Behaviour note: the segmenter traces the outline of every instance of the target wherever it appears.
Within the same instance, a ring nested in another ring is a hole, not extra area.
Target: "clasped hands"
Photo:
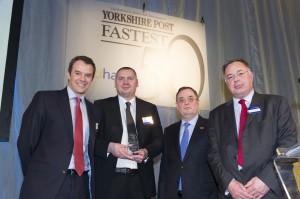
[[[234,179],[230,182],[227,189],[230,193],[233,198],[236,199],[259,199],[263,197],[270,189],[266,184],[257,177],[253,177],[246,185],[244,185]]]
[[[127,159],[135,161],[139,163],[140,163],[145,160],[148,156],[148,152],[147,149],[143,148],[138,150],[133,153],[128,149],[128,145],[124,145],[124,144],[110,142],[108,148],[108,153],[114,154],[113,155],[116,157],[123,159]]]

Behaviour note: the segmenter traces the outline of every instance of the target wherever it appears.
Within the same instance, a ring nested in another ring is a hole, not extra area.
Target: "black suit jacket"
[[[213,199],[218,198],[218,189],[207,161],[208,139],[207,128],[208,120],[199,116],[192,135],[183,161],[181,160],[180,149],[180,141],[179,141],[181,121],[175,123],[166,128],[164,132],[164,150],[161,161],[160,170],[158,192],[158,199],[176,199],[177,197],[179,177],[182,176],[183,199],[200,199],[198,198]]]
[[[209,132],[209,136],[210,146],[208,158],[217,182],[223,195],[230,182],[234,178],[241,183],[245,184],[252,178],[256,176],[260,179],[271,189],[268,194],[271,198],[281,198],[281,192],[272,162],[278,147],[290,147],[297,143],[297,134],[296,127],[289,108],[287,100],[280,96],[254,93],[250,107],[259,107],[261,111],[253,114],[248,114],[244,128],[242,141],[243,149],[243,156],[244,164],[242,172],[238,170],[237,161],[237,133],[234,110],[233,104],[233,100],[223,104],[216,108],[210,113]]]
[[[36,93],[30,105],[24,113],[17,145],[18,147],[24,178],[20,194],[20,198],[29,199],[40,199],[41,197],[45,199],[53,199],[58,192],[65,178],[71,158],[73,150],[73,130],[72,119],[67,90],[66,88],[58,91],[40,91]],[[96,110],[91,102],[85,100],[89,121],[89,127],[90,131],[88,151],[91,165],[92,186],[92,196],[94,196],[94,149],[95,139],[97,131],[95,123],[99,123],[100,113],[95,113]]]
[[[118,96],[95,101],[95,105],[100,109],[103,114],[102,117],[102,121],[100,127],[100,133],[95,145],[95,156],[96,187],[96,198],[103,199],[107,198],[107,191],[109,190],[114,173],[117,161],[117,158],[111,154],[107,155],[107,149],[110,142],[121,143],[122,134],[123,132],[120,109],[118,100]],[[155,196],[156,193],[155,188],[155,181],[153,165],[153,158],[161,153],[163,145],[163,136],[161,124],[157,109],[155,105],[137,98],[136,99],[136,126],[138,135],[139,145],[140,148],[146,148],[148,151],[148,159],[146,163],[139,163],[138,168],[140,183],[145,197],[148,198]],[[142,118],[152,116],[154,124],[144,124]]]

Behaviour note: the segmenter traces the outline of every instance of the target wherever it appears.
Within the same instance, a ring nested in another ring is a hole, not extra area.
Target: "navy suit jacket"
[[[217,182],[223,195],[229,184],[233,178],[244,184],[256,176],[264,182],[270,189],[267,196],[271,198],[281,198],[282,195],[277,177],[274,171],[273,162],[277,147],[290,147],[297,143],[297,135],[296,126],[291,114],[287,100],[283,97],[274,95],[259,94],[255,92],[251,103],[249,107],[258,107],[260,112],[248,114],[243,131],[242,141],[244,166],[242,172],[238,170],[237,161],[237,133],[234,110],[233,104],[233,100],[223,104],[211,111],[209,125],[209,137],[210,145],[208,159]]]
[[[41,197],[45,199],[54,199],[63,183],[71,158],[73,150],[73,130],[72,119],[67,88],[62,90],[54,91],[40,91],[36,93],[30,105],[24,113],[17,145],[18,147],[24,178],[20,194],[20,198],[29,199],[40,199]],[[96,134],[98,131],[95,124],[100,122],[100,113],[95,113],[96,110],[91,102],[85,100],[89,121],[89,130],[90,128],[88,150],[91,168],[92,195],[94,198],[94,147]]]
[[[208,139],[207,128],[208,120],[199,116],[192,135],[183,161],[181,160],[180,149],[180,141],[179,141],[181,121],[176,122],[165,129],[164,134],[164,150],[161,161],[160,170],[158,190],[158,199],[166,199],[177,198],[179,177],[182,176],[183,199],[199,199],[197,198],[213,199],[218,198],[218,189],[212,173],[207,161]]]
[[[107,198],[107,193],[110,188],[111,182],[116,168],[117,158],[111,154],[107,155],[107,149],[110,142],[121,143],[123,130],[118,96],[98,100],[94,102],[95,106],[99,108],[102,113],[100,129],[100,133],[97,139],[95,149],[95,161],[96,187],[96,198],[103,199]],[[138,135],[139,147],[142,148],[146,148],[148,152],[148,159],[146,163],[138,163],[138,169],[140,182],[145,198],[150,198],[156,195],[155,182],[153,163],[153,158],[161,153],[163,146],[163,134],[160,120],[157,109],[155,105],[140,99],[136,97],[136,126]],[[143,124],[143,117],[148,117],[151,116],[153,120],[153,124]]]

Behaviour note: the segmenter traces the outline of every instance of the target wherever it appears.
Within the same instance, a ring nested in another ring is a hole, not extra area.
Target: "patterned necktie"
[[[128,138],[128,142],[129,146],[128,147],[131,152],[134,152],[138,150],[139,148],[138,140],[137,135],[136,127],[132,116],[130,111],[130,107],[131,103],[130,102],[126,102],[126,120],[127,124]]]
[[[184,130],[180,144],[181,160],[183,161],[188,145],[189,141],[189,133],[188,126],[191,124],[187,122],[185,123],[184,124]],[[182,181],[180,176],[178,190],[182,190]]]
[[[82,114],[80,106],[80,101],[82,100],[78,97],[76,97],[76,107],[75,126],[74,145],[74,158],[75,170],[80,177],[85,170],[84,158],[83,149],[83,127]]]
[[[240,123],[238,137],[238,165],[242,167],[243,167],[243,160],[242,143],[242,139],[243,129],[246,121],[247,115],[247,107],[244,99],[242,99],[237,103],[241,104],[242,107],[240,117]]]

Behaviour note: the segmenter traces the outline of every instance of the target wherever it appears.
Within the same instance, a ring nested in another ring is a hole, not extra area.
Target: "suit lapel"
[[[62,89],[64,90],[58,91],[59,98],[58,96],[57,102],[58,106],[59,106],[64,117],[66,122],[64,123],[66,124],[69,131],[72,136],[72,141],[73,139],[73,127],[72,116],[70,108],[70,104],[68,95],[67,90],[67,88]]]
[[[95,124],[94,117],[92,108],[93,108],[88,100],[85,97],[85,102],[88,116],[89,126],[89,141],[94,140],[95,140],[95,127],[96,129]]]
[[[112,100],[110,104],[112,112],[113,112],[112,115],[116,115],[118,117],[116,118],[118,123],[122,128],[122,121],[121,117],[120,108],[118,97],[117,95],[116,97],[112,98]]]
[[[235,134],[234,135],[236,138],[237,140],[237,131],[235,117],[234,109],[233,100],[230,100],[230,101],[226,103],[225,109],[225,113],[228,120],[229,120],[229,124],[227,125],[229,125],[231,130],[229,131]]]
[[[200,138],[201,137],[203,132],[202,130],[203,128],[203,131],[206,126],[205,125],[204,120],[201,119],[201,116],[199,116],[191,136],[186,153],[183,161],[185,161],[193,150],[194,147],[197,146],[197,142]],[[201,126],[201,130],[200,128]]]
[[[259,94],[255,92],[252,99],[250,106],[251,107],[260,107],[261,104],[263,99],[260,94]],[[247,117],[246,121],[245,126],[244,128],[248,128],[247,127],[256,116],[258,114],[248,114]]]
[[[141,102],[139,98],[136,98],[136,119],[135,117],[137,131],[139,132],[139,130],[141,126],[142,122],[140,122],[140,118],[142,118],[142,110],[143,106],[141,106]]]
[[[177,156],[179,161],[181,161],[180,143],[180,131],[181,119],[179,122],[175,123],[173,130],[170,132],[175,134],[175,135],[170,137],[172,137],[172,147],[174,147],[176,155],[177,154],[178,154]]]
[[[87,111],[89,126],[89,134],[88,151],[90,153],[88,153],[90,157],[90,161],[93,161],[93,153],[96,137],[96,124],[95,117],[93,109],[93,105],[85,98],[86,109]],[[91,163],[92,165],[92,162]]]

